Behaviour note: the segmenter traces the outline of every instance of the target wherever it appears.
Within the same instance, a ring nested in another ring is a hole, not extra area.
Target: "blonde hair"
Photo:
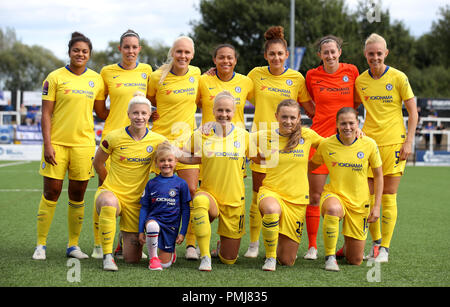
[[[166,140],[158,145],[156,148],[155,153],[155,161],[158,161],[159,158],[168,154],[170,154],[176,156],[176,152],[174,147]]]
[[[372,33],[366,40],[365,43],[365,47],[366,49],[367,45],[374,43],[382,43],[385,49],[387,49],[387,44],[385,39],[381,36],[376,33]]]
[[[174,42],[171,48],[169,49],[165,63],[158,68],[162,71],[161,77],[158,84],[162,84],[173,66],[173,57],[172,55],[174,47],[178,42],[182,40],[186,40],[190,42],[192,45],[193,50],[195,53],[194,43],[192,39],[190,37],[186,36],[179,36]]]
[[[136,104],[144,104],[148,106],[151,112],[151,104],[149,100],[148,100],[143,92],[137,91],[133,94],[133,98],[129,101],[127,112],[129,112],[132,106]]]
[[[289,151],[296,147],[299,143],[302,137],[301,120],[299,120],[299,121],[293,132],[289,135],[288,141],[284,149],[283,150],[285,151]],[[298,109],[298,113],[299,119],[301,116],[301,110],[300,106],[298,102],[292,99],[285,99],[278,104],[277,108],[276,113],[280,113],[279,112],[282,107],[293,107],[297,109]]]
[[[232,101],[233,103],[233,107],[235,111],[235,99],[229,91],[223,90],[225,91],[223,91],[219,93],[215,96],[213,105],[213,109],[215,109],[217,102],[224,99],[228,99]]]

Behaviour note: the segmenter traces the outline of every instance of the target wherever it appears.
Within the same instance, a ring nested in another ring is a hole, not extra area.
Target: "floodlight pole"
[[[295,52],[295,0],[291,0],[290,19],[290,66],[292,70],[294,68]]]

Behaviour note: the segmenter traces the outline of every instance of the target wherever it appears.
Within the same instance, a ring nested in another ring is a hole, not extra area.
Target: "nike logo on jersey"
[[[113,76],[113,80],[114,79],[120,76],[121,75],[115,75],[117,76]]]

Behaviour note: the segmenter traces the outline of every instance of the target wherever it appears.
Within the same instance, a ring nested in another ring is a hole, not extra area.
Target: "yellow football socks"
[[[68,207],[68,228],[69,240],[68,247],[74,246],[78,246],[78,243],[81,232],[82,227],[84,218],[84,209],[85,205],[84,201],[77,201],[69,200]]]
[[[325,214],[323,219],[323,223],[322,227],[325,253],[325,256],[335,255],[336,253],[336,245],[338,240],[339,226],[339,217]]]
[[[186,246],[190,246],[190,245],[195,247],[196,245],[196,239],[194,231],[192,226],[192,222],[190,221],[188,225],[188,226],[185,238]],[[191,215],[192,213],[192,208],[190,205],[191,209]],[[192,206],[192,201],[191,204]]]
[[[382,194],[382,209],[381,224],[382,222],[381,231],[381,246],[384,247],[389,248],[390,244],[393,234],[397,218],[397,194]]]
[[[372,241],[376,241],[380,239],[381,239],[381,233],[380,220],[379,218],[376,222],[372,223],[369,224],[369,231],[371,235]],[[371,211],[374,205],[375,201],[375,196],[376,195],[372,194],[370,196],[370,209],[369,213]]]
[[[266,258],[276,258],[276,254],[278,241],[279,231],[279,214],[265,214],[262,218],[262,235],[266,252]]]
[[[199,195],[194,198],[193,203],[193,207],[191,221],[193,230],[199,246],[200,250],[201,257],[207,256],[211,257],[210,252],[211,226],[210,224],[208,211],[210,206],[209,202],[209,198],[205,195]]]
[[[94,207],[93,214],[93,227],[94,241],[94,245],[101,245],[101,237],[99,234],[99,214],[98,214],[96,206],[94,204],[93,209]]]
[[[260,234],[261,230],[262,217],[257,204],[257,192],[253,191],[252,194],[252,200],[250,209],[249,214],[250,237],[250,243],[256,242],[259,241]]]
[[[37,245],[46,245],[46,241],[48,234],[53,218],[57,203],[57,202],[47,200],[42,194],[41,200],[39,206],[37,217]]]
[[[117,208],[110,206],[102,206],[99,217],[99,234],[100,234],[103,253],[104,255],[112,253],[114,240],[116,229],[116,214]]]

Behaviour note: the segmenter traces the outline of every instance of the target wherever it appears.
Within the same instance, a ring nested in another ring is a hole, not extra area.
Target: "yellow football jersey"
[[[263,67],[256,67],[249,72],[248,76],[253,82],[254,90],[251,101],[255,107],[255,111],[252,131],[271,129],[271,126],[275,123],[275,129],[278,125],[275,116],[277,106],[282,100],[291,99],[301,102],[312,100],[307,90],[304,77],[297,71],[288,68],[283,74],[276,76],[271,73],[268,66]]]
[[[325,185],[323,193],[331,192],[340,196],[350,207],[353,211],[363,213],[365,209],[365,205],[369,204],[369,190],[367,178],[368,168],[377,168],[382,166],[381,158],[375,141],[369,137],[365,136],[362,138],[356,139],[354,143],[348,146],[341,143],[338,135],[333,135],[322,141],[317,151],[312,158],[312,162],[320,165],[325,163],[329,171],[330,181]]]
[[[156,147],[161,143],[168,139],[147,129],[147,133],[141,140],[137,141],[132,138],[128,131],[128,127],[123,127],[110,132],[100,144],[102,150],[109,154],[110,164],[106,178],[101,187],[118,194],[127,204],[138,204],[149,177],[150,167],[153,161]]]
[[[382,146],[396,144],[404,143],[406,138],[406,131],[403,119],[402,108],[403,101],[407,100],[414,97],[414,95],[406,75],[397,69],[388,66],[381,78],[376,80],[372,78],[369,70],[366,71],[357,78],[355,84],[356,90],[367,112],[363,128],[363,132],[375,140],[378,146]]]
[[[198,129],[192,134],[191,143],[191,152],[198,156],[201,156],[202,176],[202,180],[200,185],[200,189],[209,193],[214,196],[219,203],[232,206],[242,206],[245,194],[245,190],[242,171],[246,164],[246,158],[249,152],[249,134],[246,130],[233,125],[233,127],[226,137],[219,137],[213,132],[209,135],[202,134]]]
[[[245,128],[244,115],[244,109],[246,101],[251,98],[253,91],[253,83],[251,79],[239,73],[234,73],[233,78],[228,81],[223,81],[218,78],[217,74],[213,76],[207,75],[201,75],[199,83],[199,99],[201,100],[202,116],[202,124],[209,122],[215,121],[213,113],[214,98],[219,93],[225,90],[230,92],[233,96],[235,98],[236,106],[235,114],[232,120],[232,122],[237,124],[240,128]]]
[[[109,95],[110,101],[110,112],[105,122],[102,137],[103,140],[107,133],[113,130],[127,126],[130,124],[127,114],[128,105],[133,96],[136,91],[140,91],[146,94],[147,92],[149,78],[153,68],[150,65],[142,63],[138,63],[134,69],[128,70],[124,69],[118,64],[114,64],[103,67],[100,73],[103,79],[105,86],[105,99],[107,95]]]
[[[256,142],[258,150],[265,158],[265,162],[260,165],[266,168],[266,175],[262,184],[265,188],[280,195],[286,201],[296,204],[309,204],[308,163],[309,152],[311,147],[317,148],[323,138],[314,131],[308,128],[302,127],[302,137],[296,147],[289,151],[285,151],[284,149],[288,141],[288,137],[280,136],[277,130],[260,130],[251,137],[251,142]]]
[[[195,114],[197,107],[196,103],[198,91],[198,85],[200,77],[200,69],[194,66],[190,66],[188,71],[184,76],[179,76],[169,73],[162,84],[159,84],[161,74],[161,70],[157,70],[151,74],[147,95],[156,97],[157,111],[160,117],[158,120],[154,121],[152,131],[156,132],[167,137],[175,146],[182,146],[189,138],[196,127]]]
[[[42,91],[42,100],[52,101],[55,102],[53,112],[51,119],[51,142],[55,144],[66,146],[95,146],[94,122],[93,117],[94,100],[104,100],[104,87],[102,78],[99,74],[90,69],[86,69],[83,74],[77,75],[71,72],[68,66],[57,69],[50,73],[44,81]]]

